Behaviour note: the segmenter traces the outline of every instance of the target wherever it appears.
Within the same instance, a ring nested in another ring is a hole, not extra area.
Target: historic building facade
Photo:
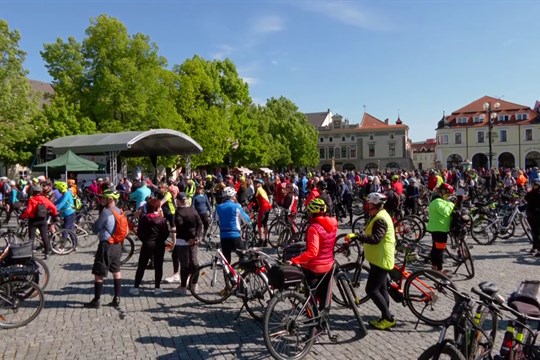
[[[411,142],[408,134],[409,128],[398,118],[395,124],[389,124],[389,120],[382,121],[365,112],[360,124],[350,124],[349,120],[338,114],[333,115],[329,110],[324,113],[310,113],[306,114],[308,121],[318,129],[319,134],[318,145],[320,162],[318,167],[325,171],[337,170],[341,171],[345,170],[370,171],[390,169],[409,169],[413,168]]]
[[[437,167],[436,156],[435,152],[437,143],[435,139],[427,139],[426,141],[418,142],[412,142],[413,164],[415,169],[424,170],[435,168]]]
[[[469,160],[476,169],[489,167],[489,131],[491,126],[491,149],[492,167],[513,168],[525,168],[533,166],[540,166],[540,102],[536,102],[534,109],[521,105],[488,96],[484,96],[455,111],[449,116],[445,116],[439,121],[436,131],[437,136],[436,159],[439,168],[452,168],[461,166],[462,162]]]

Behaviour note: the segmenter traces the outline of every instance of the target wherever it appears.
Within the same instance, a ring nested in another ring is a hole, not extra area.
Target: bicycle
[[[198,267],[190,276],[188,286],[191,293],[196,299],[206,304],[217,304],[224,301],[234,294],[242,300],[243,304],[238,314],[237,319],[244,307],[255,320],[262,321],[262,315],[269,299],[273,293],[268,284],[266,270],[274,260],[259,249],[253,248],[237,252],[240,257],[240,261],[231,265],[225,258],[217,244],[209,243],[208,250],[215,246],[215,252],[211,261]]]
[[[440,284],[456,295],[456,302],[453,308],[450,318],[445,321],[440,333],[439,338],[437,343],[427,349],[419,356],[419,360],[438,359],[442,355],[448,355],[451,359],[458,360],[466,359],[470,360],[491,359],[491,354],[496,336],[498,325],[498,312],[491,299],[491,296],[481,297],[480,301],[471,298],[471,296],[465,293],[460,293],[446,282]],[[482,291],[490,293],[492,295],[499,291],[493,283],[483,282],[479,284]],[[447,339],[446,334],[451,326],[454,330],[454,339]],[[473,316],[473,310],[476,305],[476,309]],[[471,291],[475,292],[474,287]]]
[[[446,248],[446,252],[457,264],[457,266],[453,273],[453,274],[457,274],[457,272],[462,265],[466,265],[465,266],[467,273],[466,279],[471,279],[475,276],[474,259],[470,251],[470,248],[466,241],[467,235],[466,229],[462,229],[462,231],[456,233],[450,232],[449,235],[449,241]]]
[[[301,269],[294,266],[286,266],[277,268],[269,273],[271,286],[277,290],[269,303],[265,313],[263,333],[265,344],[271,355],[276,359],[301,359],[307,356],[317,338],[326,332],[330,341],[337,342],[337,336],[333,336],[329,325],[330,311],[330,305],[320,310],[315,297],[318,288],[328,276],[334,277],[340,294],[348,303],[359,325],[359,337],[363,338],[368,334],[357,306],[357,299],[353,294],[349,278],[342,272],[338,266],[334,265],[331,271],[325,274],[315,287],[311,288]]]
[[[408,307],[418,319],[429,325],[437,326],[442,325],[448,318],[448,314],[444,311],[455,298],[440,285],[441,281],[449,281],[455,289],[450,279],[439,271],[428,269],[422,269],[411,272],[407,271],[407,265],[415,252],[415,245],[411,242],[402,242],[397,249],[404,253],[402,265],[395,264],[388,279],[388,289],[390,297],[396,302]],[[350,279],[355,297],[359,298],[357,305],[364,304],[370,299],[367,295],[359,296],[361,282],[366,280],[370,270],[368,266],[363,263],[363,256],[359,256],[355,261],[340,264],[340,268],[346,276]],[[333,295],[333,300],[341,305],[347,305],[343,299]],[[359,246],[357,240],[351,239],[349,246]],[[343,248],[347,245],[339,244]]]

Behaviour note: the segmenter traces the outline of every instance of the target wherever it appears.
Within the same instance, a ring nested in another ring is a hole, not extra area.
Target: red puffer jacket
[[[296,257],[291,259],[291,262],[315,273],[321,274],[330,271],[334,263],[333,250],[338,226],[336,218],[324,216],[320,216],[312,219],[307,231],[307,248],[305,252]]]

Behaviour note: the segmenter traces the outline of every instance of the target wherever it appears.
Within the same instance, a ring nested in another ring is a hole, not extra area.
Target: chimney
[[[384,121],[384,122],[387,126],[389,124],[389,120],[387,117]]]

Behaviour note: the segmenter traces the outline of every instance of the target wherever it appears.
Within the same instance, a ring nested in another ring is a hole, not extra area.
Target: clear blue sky
[[[485,95],[500,97],[505,100],[532,107],[540,95],[538,78],[540,59],[540,1],[420,0],[369,1],[231,0],[195,1],[121,1],[75,0],[53,1],[0,0],[0,18],[7,21],[11,30],[16,29],[21,33],[20,47],[27,53],[25,65],[31,79],[51,81],[40,55],[43,44],[73,36],[81,42],[91,19],[103,13],[117,18],[127,27],[129,34],[144,33],[157,43],[160,54],[168,60],[170,66],[180,63],[196,54],[208,59],[229,57],[236,65],[239,73],[250,85],[250,93],[256,103],[264,103],[268,97],[284,96],[296,103],[303,112],[324,111],[328,108],[346,117],[353,123],[360,122],[365,106],[368,113],[382,120],[389,118],[393,123],[399,114],[403,122],[410,126],[410,137],[416,142],[436,135],[434,129],[443,112],[449,113]]]

